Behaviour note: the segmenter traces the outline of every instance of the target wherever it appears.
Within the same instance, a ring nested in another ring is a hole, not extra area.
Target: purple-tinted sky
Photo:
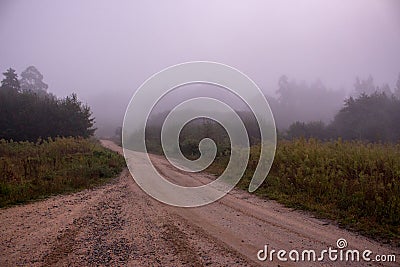
[[[377,84],[387,82],[393,86],[400,71],[400,0],[347,0],[329,1],[267,0],[251,1],[214,0],[128,1],[70,0],[66,1],[44,0],[32,1],[0,0],[0,71],[12,66],[19,73],[29,65],[35,65],[43,74],[51,92],[61,97],[77,91],[79,97],[92,106],[98,121],[114,118],[119,121],[133,91],[149,76],[170,65],[193,60],[205,60],[216,61],[234,66],[248,75],[265,91],[272,94],[276,89],[279,76],[285,74],[298,80],[312,81],[319,78],[329,87],[351,89],[355,76],[365,77],[372,74]]]

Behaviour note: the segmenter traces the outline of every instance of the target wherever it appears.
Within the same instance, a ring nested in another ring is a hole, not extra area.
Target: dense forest
[[[62,99],[58,98],[47,92],[48,85],[43,82],[43,76],[34,66],[30,66],[21,73],[21,77],[19,80],[18,75],[14,69],[10,68],[3,73],[4,77],[1,82],[0,93],[0,139],[19,141],[35,141],[40,138],[45,139],[51,137],[88,137],[94,134],[95,128],[93,128],[94,122],[90,108],[78,100],[77,95],[73,94]]]

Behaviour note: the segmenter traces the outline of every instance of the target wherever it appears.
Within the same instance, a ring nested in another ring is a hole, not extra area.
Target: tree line
[[[94,124],[94,120],[89,106],[82,103],[78,98],[76,94],[72,94],[64,98],[58,98],[52,94],[47,92],[48,86],[43,80],[43,75],[34,66],[30,66],[21,73],[21,78],[19,79],[18,75],[14,69],[10,68],[3,73],[4,77],[1,82],[0,91],[0,139],[19,141],[35,141],[40,138],[45,139],[51,137],[82,137],[86,138],[93,135],[95,131]]]
[[[398,142],[400,138],[400,74],[395,88],[391,89],[387,84],[376,86],[371,76],[364,80],[357,78],[351,96],[345,99],[344,92],[329,90],[319,81],[309,85],[304,82],[298,83],[283,76],[279,80],[279,88],[277,92],[278,98],[267,97],[275,118],[278,130],[278,137],[283,139],[308,138],[314,138],[322,140],[340,139],[347,140],[362,140],[370,142]],[[219,155],[224,155],[230,148],[229,138],[223,128],[216,122],[206,119],[200,119],[185,126],[180,135],[180,146],[185,155],[199,156],[198,143],[203,138],[208,137],[216,141]],[[150,120],[150,125],[146,132],[146,140],[150,151],[160,153],[161,149],[160,136],[162,123],[169,112],[158,114]],[[252,113],[244,111],[237,112],[245,124],[251,144],[257,144],[260,140],[260,134],[257,123]]]
[[[325,123],[322,121],[315,121],[305,122],[297,121],[291,124],[283,136],[290,139],[301,137],[310,138],[317,138],[323,140],[341,138],[345,140],[362,140],[372,142],[382,141],[383,142],[398,142],[400,139],[400,74],[393,92],[387,84],[380,86],[375,86],[371,76],[365,80],[361,80],[357,78],[352,95],[344,101],[344,106],[340,109],[329,123]]]

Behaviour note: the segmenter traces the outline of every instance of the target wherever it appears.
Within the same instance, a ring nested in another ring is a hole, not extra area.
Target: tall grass
[[[274,199],[291,207],[313,211],[323,217],[336,220],[342,225],[359,231],[369,236],[400,242],[400,145],[371,143],[365,143],[358,141],[335,141],[325,142],[312,139],[299,139],[291,141],[279,141],[274,162],[267,179],[255,193],[263,197]],[[249,165],[245,174],[238,186],[247,189],[257,163],[259,147],[253,146]],[[220,174],[227,159],[220,159],[220,164],[214,165],[208,171]]]
[[[17,142],[0,140],[0,207],[23,202],[55,194],[67,192],[71,192],[101,184],[117,174],[121,171],[124,165],[124,160],[120,155],[104,148],[95,141],[86,139],[66,138],[58,138],[56,139],[40,140],[36,143],[28,142]]]

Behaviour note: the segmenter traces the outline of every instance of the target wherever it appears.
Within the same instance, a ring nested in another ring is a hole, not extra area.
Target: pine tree
[[[3,80],[1,82],[1,87],[3,90],[19,92],[20,90],[20,84],[18,80],[18,76],[15,70],[11,68],[10,68],[5,72],[2,74],[5,76]]]

